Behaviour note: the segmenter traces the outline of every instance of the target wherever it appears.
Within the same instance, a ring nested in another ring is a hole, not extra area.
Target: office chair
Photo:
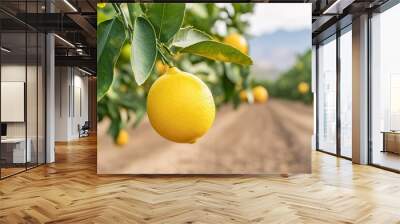
[[[90,125],[89,121],[85,121],[85,122],[80,128],[80,125],[78,125],[79,137],[79,138],[83,137],[87,137],[89,135]]]

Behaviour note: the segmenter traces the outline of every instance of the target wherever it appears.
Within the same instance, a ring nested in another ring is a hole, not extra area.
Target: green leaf
[[[97,82],[97,102],[105,95],[112,83],[114,75],[113,74],[115,64],[119,56],[121,49],[126,38],[126,34],[122,22],[118,18],[114,18],[114,19],[103,22],[98,25],[97,34],[97,44],[98,48],[97,57],[97,67],[98,71]]]
[[[228,63],[224,63],[227,77],[231,82],[236,83],[241,83],[242,79],[240,73],[241,73],[240,68],[239,66],[234,64]]]
[[[211,40],[206,41],[202,41],[179,50],[184,53],[189,53],[197,55],[211,59],[226,62],[230,62],[243,65],[250,65],[253,63],[251,58],[237,49],[229,45]]]
[[[155,63],[157,55],[156,38],[154,29],[148,20],[142,17],[137,17],[134,27],[134,31],[132,43],[132,51],[131,64],[133,68],[134,76],[137,84],[140,85],[144,83],[151,73]]]
[[[208,40],[212,40],[212,37],[205,33],[201,31],[191,27],[187,27],[185,28],[181,28],[176,34],[172,43],[172,45],[177,47],[184,48],[197,43],[200,42]]]
[[[114,19],[107,20],[103,22],[98,25],[97,36],[97,62],[98,62],[106,46],[110,41],[110,39],[117,33],[114,31],[123,32],[124,32],[124,28],[122,22],[116,17],[112,18]]]
[[[154,27],[156,32],[157,37],[161,42],[166,43],[177,33],[181,26],[183,22],[185,11],[185,3],[148,3],[147,6],[147,13],[146,11],[147,16]]]
[[[133,24],[135,23],[135,19],[140,16],[141,16],[143,12],[142,11],[141,6],[140,8],[140,3],[126,3],[128,7],[129,14],[131,21],[132,25]]]

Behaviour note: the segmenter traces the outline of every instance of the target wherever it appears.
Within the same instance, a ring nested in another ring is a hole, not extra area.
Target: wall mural
[[[278,173],[311,173],[311,136],[313,132],[313,94],[311,90],[311,4],[223,3],[98,3],[97,56],[98,156],[98,173],[103,174],[255,174]]]

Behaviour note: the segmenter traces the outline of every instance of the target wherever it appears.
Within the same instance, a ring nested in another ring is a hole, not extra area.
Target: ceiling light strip
[[[75,48],[75,45],[68,41],[62,37],[56,34],[53,35],[58,38],[58,39],[62,41],[66,44],[73,48]]]
[[[7,53],[10,53],[12,51],[6,48],[2,47],[0,48],[2,52],[3,51]]]
[[[337,0],[332,4],[322,13],[323,15],[334,14],[342,14],[344,9],[353,3],[356,0]]]
[[[65,4],[67,4],[74,12],[78,12],[78,10],[67,0],[63,0]]]
[[[79,70],[84,73],[90,76],[93,75],[91,73],[85,70],[80,68],[81,67],[77,67],[78,69]]]

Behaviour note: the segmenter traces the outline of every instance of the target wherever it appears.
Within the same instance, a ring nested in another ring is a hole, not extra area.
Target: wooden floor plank
[[[318,152],[312,152],[313,173],[308,175],[275,175],[253,176],[240,175],[230,176],[197,176],[193,175],[179,176],[96,175],[96,137],[90,137],[67,144],[57,144],[56,163],[40,167],[0,181],[0,223],[212,223],[400,223],[400,175],[368,166],[355,165],[348,161]]]

